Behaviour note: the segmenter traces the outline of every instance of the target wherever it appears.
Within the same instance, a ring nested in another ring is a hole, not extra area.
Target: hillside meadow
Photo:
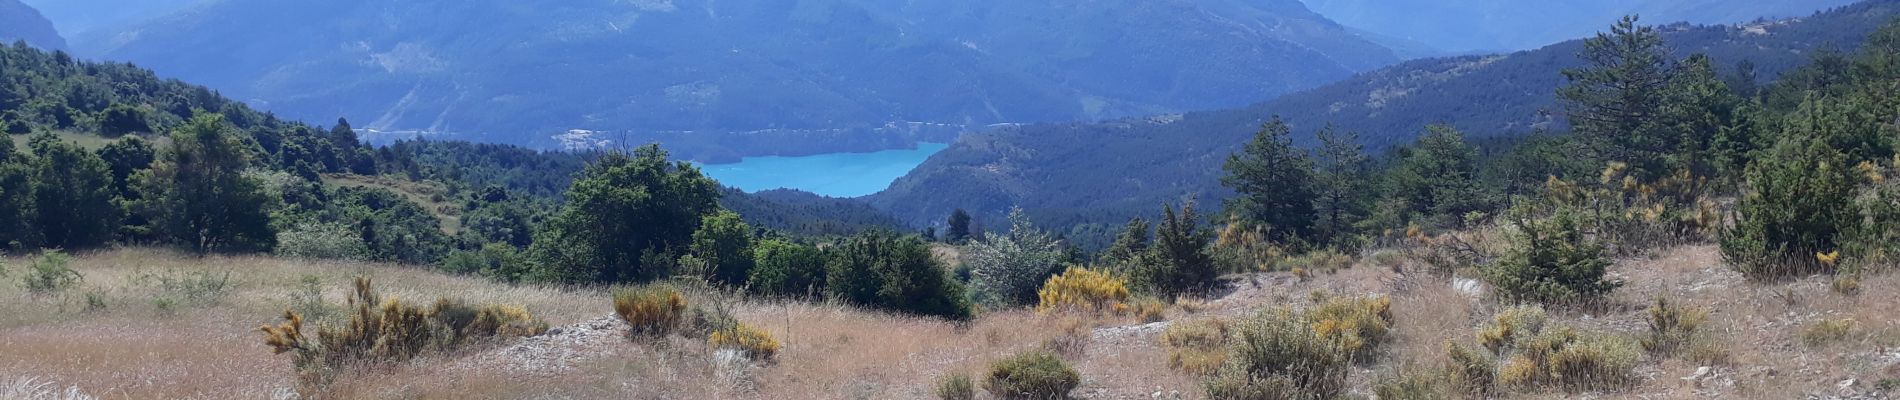
[[[271,354],[257,329],[288,309],[304,310],[320,323],[336,323],[349,279],[370,276],[389,298],[427,300],[441,296],[522,305],[557,328],[535,337],[498,340],[390,365],[367,365],[341,374],[318,398],[933,398],[937,378],[956,372],[980,374],[987,363],[1027,349],[1058,349],[1083,378],[1075,398],[1205,398],[1200,378],[1169,367],[1171,349],[1161,338],[1170,325],[1243,320],[1263,309],[1310,307],[1315,297],[1376,295],[1391,298],[1392,338],[1375,356],[1351,369],[1347,394],[1367,399],[1402,373],[1433,373],[1446,363],[1445,343],[1470,343],[1501,309],[1430,273],[1401,249],[1380,250],[1344,269],[1228,275],[1229,289],[1208,300],[1185,300],[1166,309],[1167,321],[1146,325],[1127,317],[1021,310],[986,313],[965,324],[871,312],[834,304],[755,299],[703,290],[689,291],[689,303],[723,303],[741,322],[762,327],[785,344],[773,362],[735,362],[716,355],[704,342],[682,337],[653,341],[629,340],[626,324],[613,317],[608,287],[513,286],[396,265],[250,257],[188,256],[162,250],[127,248],[76,255],[68,264],[84,278],[77,286],[55,293],[32,293],[18,284],[31,258],[8,257],[8,282],[0,290],[0,398],[298,398],[298,382],[288,357]],[[1550,324],[1635,338],[1645,334],[1647,308],[1660,295],[1687,307],[1710,310],[1705,328],[1711,360],[1645,356],[1633,366],[1633,382],[1618,389],[1586,392],[1594,398],[1872,398],[1893,391],[1900,373],[1900,324],[1889,310],[1900,305],[1900,278],[1885,274],[1864,279],[1855,295],[1841,294],[1820,278],[1754,285],[1723,266],[1713,246],[1691,245],[1618,261],[1610,273],[1631,283],[1591,309],[1552,309]],[[1544,388],[1496,393],[1501,398],[1567,398],[1581,394]],[[1846,324],[1837,334],[1817,326]]]

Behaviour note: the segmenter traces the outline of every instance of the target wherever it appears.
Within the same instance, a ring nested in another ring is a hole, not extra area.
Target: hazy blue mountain
[[[1140,105],[1147,111],[1181,111],[1238,106],[1344,78],[1352,73],[1394,63],[1394,53],[1311,11],[1296,0],[1037,0],[979,0],[969,1],[866,0],[870,6],[896,16],[923,35],[961,43],[1007,65],[1045,79],[1065,83],[1099,103]]]
[[[143,21],[175,12],[196,4],[214,0],[20,0],[38,9],[63,33],[76,37],[96,29],[109,29]]]
[[[1650,21],[1681,21],[1705,24],[1740,23],[1759,19],[1805,16],[1821,10],[1853,3],[1853,0],[1445,0],[1303,0],[1314,10],[1339,23],[1385,36],[1416,41],[1450,52],[1502,51],[1530,49],[1589,34],[1625,15],[1636,14]]]
[[[39,48],[55,50],[67,50],[67,43],[51,22],[44,18],[38,10],[17,0],[0,0],[0,42],[9,44],[18,40],[23,40],[29,44]]]
[[[685,148],[678,155],[784,154],[785,149],[701,138],[734,132],[744,136],[843,137],[827,144],[858,151],[857,142],[886,142],[908,147],[923,131],[940,138],[968,127],[999,123],[1070,121],[1245,104],[1348,77],[1352,73],[1398,61],[1391,53],[1310,12],[1296,1],[1060,0],[1035,3],[998,0],[959,1],[930,6],[885,0],[452,0],[374,1],[222,0],[128,29],[94,32],[74,40],[85,54],[134,63],[209,86],[282,115],[319,121],[346,115],[362,129],[461,133],[458,138],[549,146],[611,140],[716,143],[745,149]],[[553,136],[580,129],[561,143]]]
[[[1560,70],[1581,65],[1579,39],[1535,50],[1506,54],[1415,60],[1358,75],[1351,79],[1242,108],[1087,123],[1037,124],[1009,127],[965,136],[868,200],[910,224],[932,224],[959,207],[993,220],[1015,205],[1050,223],[1096,222],[1119,223],[1100,219],[1153,214],[1161,203],[1193,198],[1207,204],[1216,204],[1229,194],[1218,184],[1222,163],[1273,115],[1281,115],[1294,127],[1296,144],[1314,146],[1314,132],[1330,123],[1343,132],[1358,132],[1373,152],[1414,141],[1428,123],[1450,123],[1475,139],[1522,135],[1544,128],[1563,130],[1554,91],[1565,83]],[[1817,49],[1854,49],[1870,32],[1900,15],[1900,0],[1875,0],[1808,18],[1743,26],[1665,26],[1665,38],[1678,54],[1708,53],[1725,69],[1744,59],[1754,62],[1764,80],[1805,63]]]

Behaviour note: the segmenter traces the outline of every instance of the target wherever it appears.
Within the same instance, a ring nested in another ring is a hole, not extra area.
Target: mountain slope
[[[118,27],[169,14],[209,0],[19,0],[40,10],[60,31],[72,36],[79,36],[95,29],[107,29]]]
[[[1214,205],[1228,194],[1218,183],[1222,163],[1271,115],[1282,115],[1294,126],[1297,145],[1313,146],[1312,132],[1327,124],[1355,133],[1374,151],[1413,140],[1426,124],[1451,123],[1476,138],[1524,134],[1541,127],[1561,129],[1554,91],[1564,83],[1559,71],[1580,64],[1581,41],[1571,41],[1537,50],[1501,55],[1417,60],[1362,74],[1345,81],[1244,108],[1093,123],[1043,124],[1010,127],[965,137],[869,200],[911,224],[930,224],[960,207],[994,219],[1012,206],[1020,206],[1049,223],[1100,222],[1153,212],[1160,203],[1195,198]],[[1667,27],[1665,37],[1678,53],[1707,52],[1725,66],[1744,59],[1754,62],[1764,78],[1799,65],[1817,48],[1853,48],[1865,35],[1900,14],[1900,1],[1882,0],[1852,6],[1807,19],[1750,26]]]
[[[1351,72],[1381,67],[1396,61],[1393,53],[1306,9],[1298,0],[1247,1],[1243,0],[1163,1],[1141,0],[1049,0],[1037,1],[866,1],[871,7],[891,13],[928,36],[944,38],[971,47],[1000,62],[1050,80],[1064,82],[1084,93],[1115,103],[1137,104],[1149,110],[1174,111],[1238,106],[1349,76]]]
[[[65,40],[48,20],[36,9],[17,0],[0,0],[0,42],[10,43],[17,40],[23,40],[33,46],[51,50],[67,50],[67,44]]]
[[[1855,0],[1532,0],[1510,1],[1466,0],[1303,0],[1310,8],[1338,22],[1382,35],[1419,41],[1453,53],[1531,49],[1588,34],[1624,15],[1636,14],[1651,22],[1676,21],[1710,24],[1740,23],[1758,19],[1805,16],[1819,10],[1850,4]]]
[[[133,62],[214,88],[291,117],[329,119],[341,115],[377,131],[455,132],[471,139],[554,146],[553,135],[573,129],[608,132],[768,133],[807,130],[876,129],[908,122],[977,126],[1005,122],[1065,121],[1243,104],[1314,85],[1397,60],[1389,53],[1287,0],[1264,7],[1238,1],[1208,5],[1182,1],[1061,1],[1033,6],[990,0],[959,4],[957,18],[927,18],[940,10],[869,0],[728,1],[694,0],[370,1],[225,0],[121,32],[97,32],[75,40],[87,54]],[[773,148],[741,150],[741,154],[772,154]],[[1129,82],[1136,75],[1157,77],[1153,82]]]

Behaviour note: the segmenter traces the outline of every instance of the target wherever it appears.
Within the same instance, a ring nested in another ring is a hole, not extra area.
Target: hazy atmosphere
[[[0,0],[0,157],[0,399],[1242,399],[1888,399],[1900,394],[1900,202],[1900,140],[1900,0]]]

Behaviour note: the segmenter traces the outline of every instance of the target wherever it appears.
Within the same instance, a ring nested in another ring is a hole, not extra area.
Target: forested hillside
[[[997,220],[1012,206],[1022,206],[1038,219],[1063,226],[1079,223],[1109,223],[1151,211],[1157,204],[1190,198],[1216,204],[1230,195],[1218,183],[1219,165],[1271,116],[1282,116],[1292,128],[1291,141],[1308,149],[1320,144],[1314,133],[1329,125],[1341,134],[1354,133],[1373,155],[1414,140],[1429,124],[1450,123],[1474,139],[1524,136],[1543,130],[1566,131],[1555,92],[1566,81],[1561,71],[1581,65],[1582,41],[1572,41],[1537,50],[1500,55],[1417,60],[1366,73],[1348,80],[1239,109],[1158,116],[1098,123],[1040,124],[1005,128],[967,136],[869,200],[911,224],[932,224],[959,208],[971,210],[986,220]],[[1706,52],[1724,79],[1739,80],[1738,63],[1749,62],[1755,82],[1735,82],[1738,87],[1760,86],[1790,68],[1816,60],[1830,63],[1829,49],[1853,49],[1868,34],[1900,13],[1900,2],[1877,0],[1807,18],[1741,26],[1667,26],[1660,29],[1675,56]]]
[[[236,98],[293,117],[317,121],[349,116],[375,140],[426,133],[453,133],[452,138],[544,147],[661,141],[680,155],[705,160],[728,160],[734,155],[792,155],[905,147],[993,123],[1071,121],[1248,104],[1397,61],[1391,53],[1288,0],[1241,2],[1064,1],[1033,3],[1006,1],[956,2],[946,8],[879,1],[833,0],[715,2],[698,0],[646,2],[488,1],[391,2],[359,0],[312,2],[230,0],[115,32],[95,31],[74,40],[83,55],[131,62],[217,89]],[[704,139],[724,133],[744,140]]]
[[[0,0],[0,43],[10,43],[21,39],[34,46],[51,50],[67,50],[67,44],[65,40],[49,21],[37,10],[33,7],[15,0]]]
[[[1453,53],[1492,52],[1531,49],[1586,35],[1624,15],[1637,15],[1654,22],[1687,22],[1703,24],[1723,24],[1806,16],[1814,12],[1854,3],[1850,0],[1536,0],[1510,1],[1436,0],[1303,0],[1309,7],[1335,21],[1380,35],[1409,40]]]
[[[533,229],[560,203],[571,178],[599,154],[546,153],[509,146],[446,142],[406,142],[374,148],[359,140],[346,120],[328,129],[280,119],[227,99],[206,88],[166,79],[128,64],[86,62],[20,45],[0,49],[0,129],[14,140],[0,141],[0,202],[6,205],[0,224],[0,242],[13,251],[46,248],[81,250],[115,244],[167,244],[198,252],[271,252],[422,264],[444,264],[459,254],[494,254],[496,247],[522,250],[533,243]],[[760,227],[798,236],[842,235],[895,225],[890,219],[864,206],[842,200],[775,195],[770,198],[721,189],[707,181],[707,197],[742,211]]]

